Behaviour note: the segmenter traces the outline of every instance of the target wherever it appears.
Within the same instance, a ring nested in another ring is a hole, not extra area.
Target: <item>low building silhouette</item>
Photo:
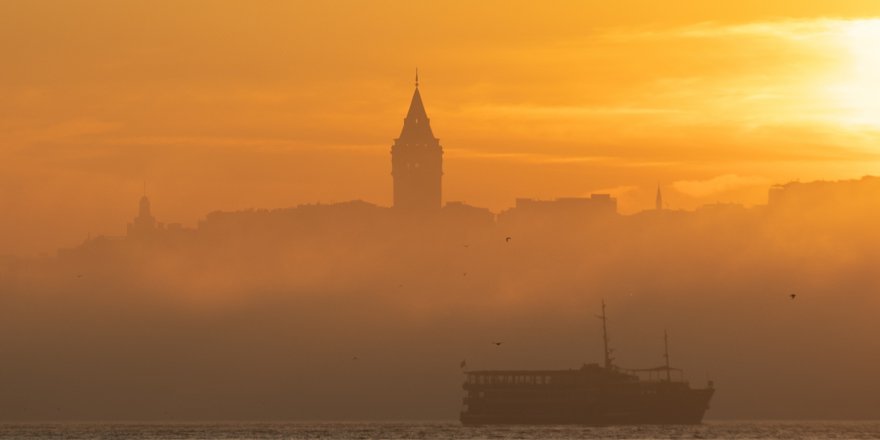
[[[511,227],[524,227],[529,225],[546,224],[555,224],[571,226],[582,225],[589,221],[609,218],[617,215],[617,200],[608,194],[593,194],[589,197],[569,197],[550,200],[541,200],[525,198],[517,198],[514,207],[499,214],[498,219],[499,223]]]

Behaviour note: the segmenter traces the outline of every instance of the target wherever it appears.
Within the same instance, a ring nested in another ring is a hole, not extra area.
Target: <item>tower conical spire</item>
[[[401,140],[420,139],[434,139],[433,133],[430,126],[430,121],[427,115],[420,93],[418,86],[418,72],[416,75],[416,85],[409,108],[406,115],[400,137]]]
[[[415,86],[417,90],[419,86],[419,79],[418,68],[416,68],[415,81]]]

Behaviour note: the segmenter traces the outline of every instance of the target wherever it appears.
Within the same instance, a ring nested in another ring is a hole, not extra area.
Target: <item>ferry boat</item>
[[[604,300],[601,314],[604,348],[604,365],[586,364],[577,369],[559,370],[487,370],[465,371],[463,408],[459,420],[465,425],[508,424],[577,424],[603,426],[608,425],[657,424],[700,424],[714,393],[714,385],[710,380],[705,388],[692,388],[684,378],[682,370],[669,366],[668,339],[665,334],[665,364],[659,367],[644,369],[625,369],[614,365],[608,342],[607,321]]]

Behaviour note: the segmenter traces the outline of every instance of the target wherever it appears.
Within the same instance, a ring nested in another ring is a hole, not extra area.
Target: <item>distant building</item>
[[[419,211],[439,209],[441,204],[442,157],[443,151],[438,139],[434,137],[419,91],[417,74],[414,94],[399,138],[395,139],[392,149],[393,203],[394,207],[402,210]]]
[[[593,194],[589,197],[570,197],[551,200],[540,200],[524,198],[517,198],[515,207],[504,212],[499,215],[499,221],[510,226],[520,224],[530,224],[534,222],[547,222],[569,224],[576,224],[587,220],[612,216],[617,213],[617,200],[608,194]]]
[[[695,212],[703,214],[709,213],[710,214],[730,214],[747,210],[746,206],[740,203],[720,202],[712,203],[699,206]]]
[[[611,214],[616,213],[617,204],[617,200],[608,194],[591,194],[591,197],[572,197],[560,198],[553,200],[539,200],[523,198],[516,199],[515,209],[525,212],[554,214],[569,213],[597,214],[602,213]]]
[[[860,179],[854,180],[799,182],[792,182],[771,187],[768,193],[768,207],[772,209],[785,208],[805,209],[830,212],[837,211],[845,205],[853,209],[880,209],[880,177],[872,176],[865,176]]]
[[[145,194],[140,198],[138,216],[132,221],[134,222],[128,224],[127,233],[128,237],[142,237],[149,236],[155,233],[162,225],[156,222],[156,220],[151,213],[151,205],[149,199]]]
[[[489,209],[485,208],[475,207],[462,202],[454,201],[448,203],[443,207],[441,217],[449,224],[454,224],[465,228],[472,227],[479,227],[487,228],[495,226],[495,216]]]

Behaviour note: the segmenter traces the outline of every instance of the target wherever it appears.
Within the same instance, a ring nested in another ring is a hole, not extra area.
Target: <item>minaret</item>
[[[443,151],[438,139],[434,137],[420,94],[417,70],[414,92],[409,109],[406,115],[400,136],[395,140],[391,150],[392,160],[393,192],[394,208],[410,211],[423,211],[441,208],[442,155]]]
[[[655,205],[655,209],[659,211],[663,209],[663,202],[661,190],[659,183],[658,183],[656,196]]]

